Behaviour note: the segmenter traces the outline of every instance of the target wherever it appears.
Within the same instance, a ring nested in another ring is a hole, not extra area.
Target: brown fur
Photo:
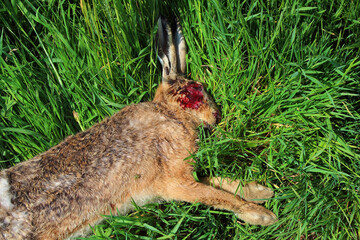
[[[1,172],[0,177],[9,184],[9,196],[12,206],[5,206],[6,196],[0,197],[0,239],[62,239],[77,233],[82,233],[89,224],[95,224],[102,219],[100,215],[114,213],[116,209],[125,214],[131,206],[131,199],[140,204],[153,201],[158,198],[191,202],[200,202],[217,208],[231,210],[241,219],[252,224],[268,225],[276,222],[276,216],[270,211],[248,200],[268,198],[274,195],[270,189],[254,183],[245,185],[238,195],[234,194],[240,182],[223,181],[219,178],[205,179],[201,182],[193,180],[191,160],[184,161],[189,155],[197,150],[196,142],[197,136],[196,128],[202,124],[213,125],[219,120],[220,113],[212,99],[201,86],[203,98],[199,107],[187,108],[179,104],[179,99],[190,84],[196,83],[172,72],[164,76],[153,101],[126,107],[116,114],[87,130],[67,138],[61,143],[42,154]],[[6,184],[0,185],[6,193]]]

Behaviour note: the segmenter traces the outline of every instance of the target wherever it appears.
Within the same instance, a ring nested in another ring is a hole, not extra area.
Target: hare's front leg
[[[275,214],[263,207],[251,202],[246,201],[237,196],[225,191],[211,187],[211,186],[191,180],[182,178],[182,180],[176,179],[167,179],[167,183],[166,186],[161,186],[161,194],[163,198],[168,199],[190,202],[198,202],[221,209],[225,209],[234,212],[237,216],[239,218],[248,223],[256,225],[271,225],[277,221]]]
[[[211,178],[205,178],[201,179],[201,182],[208,184],[216,188],[224,190],[230,193],[236,194],[247,201],[258,203],[263,203],[265,202],[274,195],[273,191],[269,188],[259,184],[255,182],[251,182],[247,184],[243,185],[240,184],[240,181],[227,178],[215,177]]]

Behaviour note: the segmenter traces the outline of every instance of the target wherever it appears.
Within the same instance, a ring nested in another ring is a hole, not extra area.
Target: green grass
[[[108,217],[104,224],[94,227],[95,234],[91,239],[358,239],[360,235],[360,33],[360,0],[316,1],[295,0],[211,1],[179,1],[174,5],[168,1],[127,1],[95,0],[72,3],[68,1],[13,1],[3,0],[0,5],[0,166],[5,168],[45,151],[69,135],[85,129],[128,104],[151,100],[161,78],[154,47],[155,24],[159,13],[168,14],[172,12],[180,16],[189,50],[187,66],[192,79],[208,83],[208,88],[222,109],[223,120],[211,135],[200,130],[200,149],[194,156],[196,160],[194,176],[220,176],[247,181],[256,180],[275,189],[275,198],[264,205],[279,216],[279,222],[269,227],[252,226],[239,222],[232,213],[215,209],[199,204],[172,202],[139,207],[128,216]]]

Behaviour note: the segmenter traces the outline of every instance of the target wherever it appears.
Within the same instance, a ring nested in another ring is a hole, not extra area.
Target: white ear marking
[[[176,25],[175,42],[177,57],[177,69],[179,73],[184,74],[185,74],[186,70],[186,54],[187,52],[186,47],[186,43],[184,37],[182,33],[182,29],[180,24],[178,20],[176,20]]]

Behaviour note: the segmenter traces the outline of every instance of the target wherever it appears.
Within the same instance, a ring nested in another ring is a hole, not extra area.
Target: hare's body
[[[196,182],[192,176],[193,169],[186,158],[197,149],[196,144],[197,133],[196,128],[202,124],[212,125],[219,121],[220,114],[216,106],[201,84],[182,77],[185,65],[185,46],[179,25],[172,31],[165,20],[159,20],[160,54],[163,69],[163,80],[157,91],[153,101],[129,106],[113,116],[85,131],[69,137],[61,143],[42,154],[0,173],[0,239],[60,239],[80,234],[90,225],[97,223],[101,218],[101,214],[124,213],[130,209],[132,199],[139,205],[161,198],[166,200],[197,201],[205,204],[235,212],[240,219],[253,224],[268,225],[276,221],[275,215],[267,209],[242,199],[268,198],[274,195],[270,189],[254,183],[243,186],[243,190],[238,196],[234,195],[240,182],[223,182],[218,178]]]
[[[10,213],[4,221],[10,225],[2,229],[5,233],[15,227],[19,230],[14,232],[19,239],[30,235],[34,232],[40,233],[41,238],[45,239],[62,238],[67,231],[71,229],[71,233],[77,231],[79,227],[95,223],[101,218],[100,214],[116,213],[116,208],[126,213],[132,198],[140,204],[161,195],[160,191],[166,178],[191,174],[191,168],[183,159],[196,149],[195,142],[196,134],[194,123],[189,123],[161,103],[144,103],[127,107],[110,118],[82,133],[69,137],[63,142],[44,153],[30,160],[15,166],[1,173],[1,180],[10,183],[9,196],[13,206],[6,211]],[[0,198],[5,200],[5,195]]]

